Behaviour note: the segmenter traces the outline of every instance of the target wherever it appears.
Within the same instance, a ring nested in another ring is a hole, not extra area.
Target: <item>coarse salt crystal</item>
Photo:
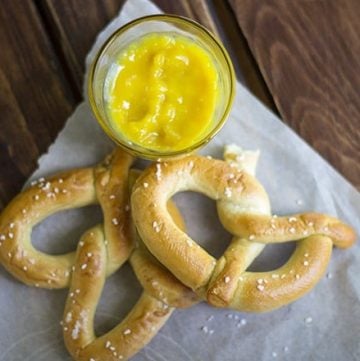
[[[70,312],[68,312],[66,316],[65,321],[66,323],[70,323],[72,319],[72,313]]]
[[[264,285],[258,284],[256,287],[258,290],[262,292],[263,290],[264,292],[265,286]]]
[[[232,193],[231,189],[229,187],[225,187],[224,194],[225,196],[229,198],[230,196],[231,198]]]

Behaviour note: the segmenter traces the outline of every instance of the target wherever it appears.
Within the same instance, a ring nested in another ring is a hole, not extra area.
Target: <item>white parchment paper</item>
[[[326,277],[304,298],[282,309],[267,314],[248,314],[212,308],[204,303],[186,310],[177,310],[152,342],[132,359],[138,361],[164,361],[311,360],[360,360],[359,336],[360,332],[360,248],[358,243],[352,249],[344,251],[335,250]],[[360,234],[360,194],[305,143],[257,100],[242,86],[238,83],[236,100],[229,120],[221,132],[202,152],[220,158],[224,143],[236,143],[247,149],[261,149],[261,154],[257,175],[270,195],[274,214],[284,214],[313,210],[336,216],[353,225]],[[26,287],[0,268],[0,361],[57,361],[71,360],[64,346],[59,322],[61,318],[67,291],[50,291]],[[87,103],[83,102],[77,108],[47,154],[40,158],[39,167],[32,178],[48,175],[63,169],[94,164],[110,151],[113,145],[100,129],[93,117]],[[41,250],[57,253],[74,249],[81,233],[101,220],[101,214],[95,206],[69,211],[52,216],[36,227],[33,233],[34,244]],[[217,219],[214,203],[203,197],[186,194],[175,197],[185,217],[190,234],[214,255],[219,256],[226,246],[230,238]],[[100,334],[113,328],[130,309],[140,295],[141,290],[130,268],[127,264],[108,280],[97,312],[96,331]],[[115,29],[134,18],[160,11],[146,0],[129,0],[124,6],[119,16],[110,23],[99,36],[88,57],[87,64],[91,61],[102,43]],[[267,247],[252,268],[256,270],[269,270],[281,265],[289,254],[293,245]]]

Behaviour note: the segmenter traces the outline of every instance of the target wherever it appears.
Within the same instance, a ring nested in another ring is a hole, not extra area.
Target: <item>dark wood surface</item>
[[[273,111],[281,114],[284,122],[288,124],[323,155],[346,177],[360,188],[359,157],[359,88],[360,29],[359,25],[360,3],[355,0],[315,1],[281,0],[154,0],[156,4],[165,12],[188,16],[202,23],[220,36],[231,55],[239,80]],[[28,175],[35,169],[37,157],[46,151],[81,98],[85,57],[98,33],[121,9],[125,0],[0,0],[0,168],[0,210],[18,192]]]
[[[240,25],[255,57],[280,113],[285,122],[291,126],[298,134],[310,144],[356,186],[360,186],[360,1],[348,0],[328,0],[306,1],[278,0],[230,0]]]

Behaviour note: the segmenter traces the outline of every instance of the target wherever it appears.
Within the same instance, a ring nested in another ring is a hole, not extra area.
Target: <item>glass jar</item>
[[[235,77],[233,67],[228,54],[220,41],[213,36],[208,30],[199,24],[189,19],[172,15],[152,15],[139,18],[125,25],[111,35],[99,51],[90,69],[88,84],[88,93],[90,105],[97,120],[109,137],[116,143],[127,151],[137,156],[148,159],[161,159],[175,157],[190,153],[209,142],[217,133],[225,122],[230,111],[235,91]],[[211,123],[200,139],[183,149],[161,151],[147,148],[131,141],[113,127],[107,109],[112,77],[119,54],[132,43],[150,33],[163,33],[161,32],[172,33],[187,37],[193,41],[210,55],[218,73],[218,90],[219,98],[212,116]]]

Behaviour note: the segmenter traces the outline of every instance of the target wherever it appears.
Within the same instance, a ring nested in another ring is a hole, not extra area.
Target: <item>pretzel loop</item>
[[[117,149],[95,168],[81,169],[65,172],[47,180],[41,179],[34,185],[18,195],[6,208],[0,215],[0,259],[5,268],[19,280],[29,285],[47,288],[63,288],[69,285],[70,275],[74,262],[75,252],[59,255],[49,255],[34,248],[31,243],[31,233],[34,226],[50,215],[60,211],[100,203],[104,216],[104,224],[109,260],[107,264],[107,275],[111,274],[127,260],[133,248],[130,235],[129,206],[126,201],[128,197],[127,178],[128,170],[133,160],[131,156]]]
[[[152,339],[170,316],[174,309],[144,292],[134,307],[121,323],[108,333],[100,337],[95,337],[93,325],[96,308],[99,301],[106,278],[107,260],[107,249],[104,243],[104,235],[102,227],[98,226],[85,233],[78,247],[75,270],[73,274],[64,312],[63,325],[63,332],[66,347],[76,361],[103,360],[126,360],[136,353]]]
[[[215,306],[229,306],[241,310],[265,311],[279,307],[298,298],[311,289],[324,273],[331,255],[332,243],[348,248],[355,241],[355,233],[350,227],[331,217],[316,213],[287,217],[271,217],[268,196],[258,181],[245,171],[238,169],[238,165],[196,156],[190,156],[182,159],[150,166],[138,180],[132,194],[132,206],[134,220],[141,237],[153,255],[181,281]],[[174,194],[186,190],[200,192],[216,201],[220,219],[226,229],[236,235],[223,256],[217,261],[174,224],[166,209],[167,202]],[[284,280],[288,274],[279,276],[284,285],[275,281],[272,287],[266,287],[272,274],[244,272],[261,251],[266,243],[299,240],[298,248],[287,263],[277,271],[289,270],[289,274],[294,273],[296,282],[291,282],[288,286]],[[311,259],[302,261],[301,249],[309,249]],[[245,279],[245,286],[240,283]],[[250,284],[253,289],[250,293]]]

